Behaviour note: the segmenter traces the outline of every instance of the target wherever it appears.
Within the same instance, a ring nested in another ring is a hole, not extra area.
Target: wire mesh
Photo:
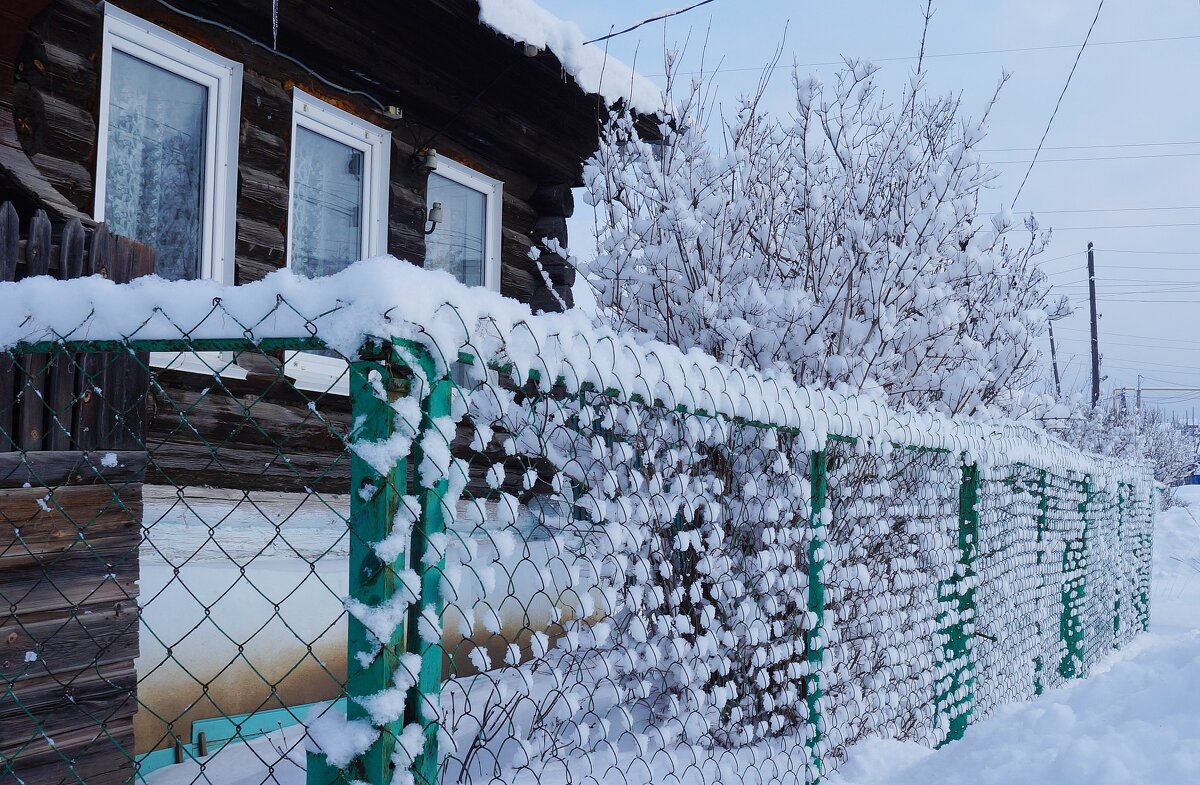
[[[349,508],[348,399],[326,391],[301,389],[283,371],[284,355],[243,342],[235,364],[234,353],[203,350],[96,352],[58,346],[43,352],[10,352],[5,356],[16,371],[3,380],[15,393],[0,414],[0,605],[5,646],[0,767],[20,783],[163,781],[163,772],[180,762],[238,756],[248,765],[304,772],[303,723],[310,705],[345,698],[346,622],[342,605],[348,591]],[[201,764],[193,777],[169,781],[205,780]]]
[[[978,462],[959,449],[906,446],[879,439],[814,437],[822,431],[742,420],[565,378],[550,379],[466,354],[448,359],[407,341],[370,341],[354,356],[338,356],[313,336],[254,341],[252,324],[222,338],[60,342],[12,347],[0,357],[8,398],[0,397],[0,679],[0,772],[27,783],[486,783],[815,782],[843,762],[851,745],[874,735],[936,745],[960,736],[967,723],[1077,676],[1148,624],[1153,495],[1144,479],[1033,467],[997,454]]]

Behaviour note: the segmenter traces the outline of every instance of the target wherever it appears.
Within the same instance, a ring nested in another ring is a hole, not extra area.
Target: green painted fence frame
[[[808,588],[807,607],[810,625],[808,630],[806,644],[809,671],[806,682],[806,700],[810,733],[808,742],[810,778],[815,785],[823,774],[823,764],[817,749],[825,732],[820,707],[823,690],[822,677],[824,653],[823,635],[825,608],[826,529],[824,519],[827,491],[828,454],[824,449],[810,453],[811,502],[809,519],[810,535],[808,551]]]
[[[350,367],[351,413],[355,428],[351,435],[351,504],[350,597],[369,606],[383,606],[395,601],[401,588],[399,573],[407,567],[417,574],[421,593],[389,641],[377,641],[353,615],[348,624],[347,720],[373,720],[357,700],[392,688],[403,653],[420,657],[419,672],[405,702],[404,716],[376,728],[380,734],[368,750],[341,770],[330,765],[322,754],[308,752],[307,785],[350,785],[353,781],[384,785],[393,781],[397,741],[407,724],[420,724],[425,745],[410,768],[417,783],[433,785],[438,779],[438,712],[442,675],[442,648],[421,634],[422,616],[428,614],[441,621],[443,607],[440,584],[445,558],[429,563],[426,558],[434,536],[445,532],[447,477],[438,477],[429,488],[422,485],[425,437],[438,434],[434,420],[449,415],[452,385],[444,373],[439,376],[433,359],[423,347],[406,341],[388,345],[370,341]],[[421,418],[409,459],[398,459],[383,476],[352,448],[356,442],[384,442],[397,433],[396,400],[410,396],[420,401]],[[382,563],[373,546],[390,535],[408,485],[410,460],[421,510],[406,551],[390,564]]]
[[[1062,590],[1062,606],[1060,618],[1060,635],[1066,647],[1059,665],[1059,673],[1065,680],[1085,676],[1085,628],[1082,616],[1086,595],[1086,569],[1089,519],[1089,510],[1091,499],[1091,477],[1086,477],[1079,485],[1083,497],[1077,508],[1084,522],[1079,536],[1068,540],[1064,548],[1062,559],[1064,578]]]
[[[942,623],[941,634],[948,640],[943,647],[944,659],[949,662],[960,661],[961,665],[944,678],[936,696],[938,713],[950,713],[947,734],[942,744],[961,739],[971,721],[975,685],[973,647],[975,628],[975,591],[973,584],[978,546],[980,473],[977,465],[963,460],[960,471],[957,540],[959,556],[954,577],[938,584],[938,602],[952,604],[954,610],[940,612],[938,617]],[[965,695],[954,697],[964,690]]]
[[[423,612],[440,619],[444,607],[439,585],[444,562],[425,563],[432,536],[445,531],[447,476],[436,479],[431,486],[415,488],[421,508],[408,550],[389,565],[380,561],[373,546],[389,535],[407,487],[410,461],[419,467],[424,457],[423,438],[436,431],[434,420],[449,415],[453,384],[421,345],[407,342],[368,341],[349,368],[352,417],[356,426],[351,438],[350,596],[372,607],[393,601],[400,588],[399,571],[411,568],[419,577],[420,596],[408,612],[407,620],[380,649],[369,632],[352,616],[348,625],[348,679],[345,704],[348,719],[370,719],[357,699],[391,688],[402,653],[417,654],[421,664],[402,718],[379,727],[380,735],[366,752],[341,770],[330,766],[321,754],[308,753],[308,785],[348,785],[354,781],[383,785],[392,782],[396,741],[406,724],[420,724],[425,744],[410,769],[419,785],[435,785],[438,775],[438,728],[435,714],[442,677],[442,647],[421,638],[420,619]],[[960,554],[955,577],[939,585],[939,599],[955,604],[954,622],[944,612],[947,658],[964,660],[937,695],[940,708],[964,686],[968,693],[957,702],[963,709],[950,720],[947,741],[961,738],[970,722],[975,678],[971,640],[974,634],[975,589],[962,579],[974,576],[978,547],[980,474],[977,465],[961,462],[958,539]],[[827,533],[824,519],[828,494],[829,445],[810,453],[811,492],[807,608],[810,623],[806,638],[806,702],[808,710],[811,782],[818,783],[825,770],[818,749],[826,731],[822,715]],[[320,350],[328,347],[315,337],[256,339],[246,337],[213,339],[54,341],[19,344],[11,349],[17,353],[254,352]],[[1082,675],[1074,665],[1083,662],[1083,627],[1080,615],[1086,590],[1083,568],[1086,563],[1090,477],[1081,483],[1084,497],[1078,508],[1085,520],[1081,536],[1068,542],[1062,555],[1064,571],[1080,568],[1077,586],[1064,581],[1059,631],[1068,649],[1058,668],[1063,677]],[[420,400],[421,418],[410,459],[400,459],[382,474],[352,450],[356,442],[385,441],[397,432],[395,401],[410,396]],[[1153,532],[1139,535],[1139,624],[1144,631],[1149,625],[1148,575]],[[1048,474],[1043,469],[1039,475],[1038,561],[1049,525]],[[735,417],[736,424],[767,428],[772,425]],[[1035,690],[1041,693],[1043,665],[1038,658]],[[710,413],[676,406],[675,411],[707,417]],[[895,446],[899,448],[949,454],[949,450]],[[855,443],[855,438],[830,436],[829,442]],[[633,394],[631,402],[663,407]],[[1127,505],[1122,497],[1118,507],[1122,526]],[[246,717],[223,717],[241,727]],[[1119,598],[1113,622],[1119,632]],[[605,390],[603,394],[619,398],[619,390]],[[783,434],[796,434],[795,429],[777,428]],[[1157,504],[1157,489],[1148,504]],[[415,471],[418,486],[423,472]],[[581,394],[595,389],[586,384]]]

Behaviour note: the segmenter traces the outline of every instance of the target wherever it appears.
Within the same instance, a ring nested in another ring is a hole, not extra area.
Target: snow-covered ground
[[[825,781],[830,785],[933,785],[969,782],[975,785],[1176,785],[1200,782],[1200,486],[1180,489],[1177,496],[1185,505],[1159,514],[1155,531],[1155,554],[1151,630],[1095,667],[1090,677],[1044,695],[1034,701],[1007,707],[969,729],[964,738],[935,752],[914,743],[872,740],[854,746],[847,762]]]

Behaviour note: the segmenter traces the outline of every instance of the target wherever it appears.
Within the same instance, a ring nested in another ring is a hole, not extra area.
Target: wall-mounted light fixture
[[[436,230],[437,226],[443,219],[443,210],[441,202],[434,202],[427,212],[424,208],[419,208],[418,211],[422,220],[423,227],[427,224],[433,224],[423,229],[425,235],[430,235]]]

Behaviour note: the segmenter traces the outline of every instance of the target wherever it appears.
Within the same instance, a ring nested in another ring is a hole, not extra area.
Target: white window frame
[[[238,124],[241,103],[242,65],[160,28],[105,2],[95,189],[95,219],[104,221],[111,89],[111,64],[113,51],[118,51],[202,85],[208,90],[203,209],[202,248],[200,278],[231,284],[234,279],[234,248],[237,186]]]
[[[485,233],[484,288],[498,292],[500,288],[502,224],[503,218],[503,182],[483,174],[443,155],[439,154],[435,158],[436,166],[432,172],[485,195]]]
[[[243,66],[121,9],[105,1],[102,45],[96,169],[94,191],[94,218],[99,222],[105,219],[107,160],[112,73],[109,67],[115,50],[205,86],[208,100],[206,126],[200,279],[210,279],[226,285],[234,282],[234,256],[237,186],[238,142]],[[231,352],[180,353],[154,352],[149,359],[154,366],[212,375],[212,368],[223,369],[220,375],[232,378],[246,378],[246,372],[234,364]]]
[[[335,107],[297,88],[293,88],[293,106],[289,173],[295,173],[297,129],[303,128],[363,152],[363,213],[361,219],[363,258],[379,256],[387,253],[391,136],[390,132],[356,116]],[[344,395],[349,395],[348,369],[345,360],[306,352],[293,352],[285,355],[284,371],[300,389]],[[289,178],[289,223],[287,243],[287,267],[292,268],[292,240],[295,188]]]

